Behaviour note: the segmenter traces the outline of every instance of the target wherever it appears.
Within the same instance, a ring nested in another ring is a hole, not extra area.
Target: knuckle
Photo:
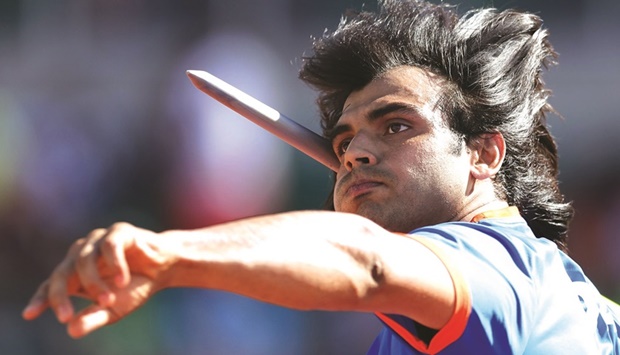
[[[114,238],[108,237],[110,238],[104,238],[101,242],[101,248],[108,249],[106,250],[111,250],[115,248],[116,242]]]
[[[102,241],[100,247],[101,251],[101,255],[106,259],[108,266],[113,267],[117,266],[118,262],[116,259],[115,252],[118,242],[113,238],[107,238]]]
[[[78,255],[76,262],[79,265],[84,265],[84,264],[92,254],[93,252],[93,246],[90,244],[86,244],[79,250]]]
[[[86,238],[81,238],[79,239],[78,239],[73,243],[69,249],[69,254],[79,252],[83,247],[86,243]]]
[[[126,222],[117,222],[113,224],[107,229],[111,232],[117,232],[128,229],[133,227],[130,223]]]
[[[98,228],[91,231],[86,237],[81,240],[83,240],[82,243],[86,243],[89,240],[96,239],[98,238],[106,232],[106,229],[102,228]]]

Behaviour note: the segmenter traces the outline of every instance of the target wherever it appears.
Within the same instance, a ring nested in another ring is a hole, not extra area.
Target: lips
[[[351,198],[355,198],[366,194],[379,187],[384,184],[376,180],[362,179],[352,181],[346,185],[344,191],[345,191],[345,195]]]
[[[364,181],[358,181],[353,184],[348,188],[346,193],[351,195],[358,196],[368,192],[374,188],[381,185],[381,183],[374,181],[366,180],[362,180]]]

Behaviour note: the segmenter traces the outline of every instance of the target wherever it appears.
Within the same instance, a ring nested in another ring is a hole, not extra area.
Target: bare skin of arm
[[[140,306],[159,290],[174,287],[194,287],[224,290],[270,303],[301,310],[319,310],[381,312],[405,315],[431,328],[439,329],[450,319],[454,306],[454,290],[451,278],[442,262],[427,248],[411,238],[389,232],[363,217],[351,214],[321,211],[303,211],[252,218],[192,231],[169,231],[158,234],[123,223],[95,231],[73,244],[66,257],[37,291],[23,313],[24,319],[35,319],[50,307],[61,323],[66,323],[69,334],[74,337],[81,337],[105,325],[116,322]],[[81,296],[93,301],[91,305],[76,314],[68,296]]]

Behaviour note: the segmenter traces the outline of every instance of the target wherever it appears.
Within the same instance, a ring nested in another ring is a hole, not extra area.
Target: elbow
[[[375,287],[376,288],[377,288],[383,284],[385,280],[385,273],[384,269],[383,264],[380,260],[374,260],[370,265],[370,278]]]
[[[368,305],[373,303],[373,300],[380,294],[386,283],[386,277],[383,263],[377,258],[373,258],[363,265],[361,265],[362,275],[356,280],[352,280],[351,284],[352,288],[353,303],[355,304],[354,308],[368,311]]]

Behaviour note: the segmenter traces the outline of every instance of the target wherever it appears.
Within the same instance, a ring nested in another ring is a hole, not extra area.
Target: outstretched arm
[[[454,289],[449,274],[440,260],[427,248],[413,239],[389,232],[368,220],[356,215],[333,212],[306,211],[252,218],[192,231],[169,231],[157,234],[125,224],[118,224],[106,230],[97,230],[75,243],[63,261],[39,289],[24,312],[25,319],[35,319],[49,306],[61,322],[68,323],[68,331],[72,336],[79,337],[121,318],[141,305],[158,290],[171,287],[197,287],[224,290],[282,306],[305,310],[311,309],[392,313],[405,315],[431,328],[440,328],[448,321],[454,307]],[[80,295],[94,302],[75,316],[68,295]]]

